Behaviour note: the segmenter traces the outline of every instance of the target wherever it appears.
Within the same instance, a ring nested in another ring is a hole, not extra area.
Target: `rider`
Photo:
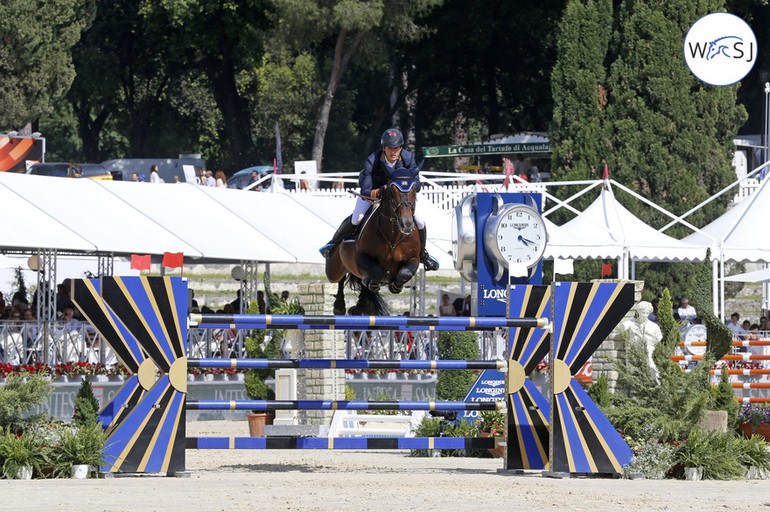
[[[402,134],[397,128],[390,128],[384,132],[381,138],[381,149],[369,155],[359,176],[359,183],[362,196],[376,200],[380,197],[381,189],[389,182],[394,170],[403,168],[412,169],[417,167],[412,153],[403,149],[404,139]],[[331,240],[319,250],[325,258],[330,258],[341,241],[352,236],[363,219],[371,204],[362,197],[358,197],[352,215],[345,218]],[[414,219],[417,226],[421,245],[420,262],[425,265],[426,270],[436,270],[440,267],[437,261],[426,251],[426,230],[424,222],[415,211]],[[420,182],[415,173],[419,192]]]

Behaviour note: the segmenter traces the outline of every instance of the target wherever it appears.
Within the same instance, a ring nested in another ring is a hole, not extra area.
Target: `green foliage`
[[[720,381],[717,386],[712,387],[712,401],[710,407],[713,410],[723,410],[727,412],[728,418],[728,428],[733,431],[737,428],[740,405],[735,400],[735,393],[729,381],[726,367],[722,367]]]
[[[29,375],[25,377],[11,375],[7,377],[5,385],[0,387],[0,427],[12,427],[20,425],[24,416],[31,408],[44,402],[52,391],[52,387],[49,381],[38,375]]]
[[[676,446],[671,443],[663,443],[655,439],[649,439],[636,449],[630,465],[625,471],[626,475],[637,473],[642,473],[647,479],[664,479],[675,463],[675,456]]]
[[[438,417],[425,416],[419,426],[414,431],[414,437],[439,437],[441,433],[442,418]],[[410,456],[417,457],[427,457],[431,455],[431,450],[410,450]]]
[[[479,420],[477,420],[477,426],[480,432],[487,432],[494,436],[499,436],[504,434],[505,424],[505,413],[498,411],[481,411],[479,415]]]
[[[34,468],[40,466],[41,456],[38,445],[29,437],[18,435],[9,428],[2,429],[2,437],[0,437],[0,466],[3,478],[10,479],[18,478],[18,474],[23,467],[29,467]]]
[[[476,334],[468,331],[440,331],[437,344],[439,359],[476,360],[479,354]],[[463,400],[476,378],[475,372],[471,370],[440,371],[436,391],[437,400]]]
[[[73,424],[79,427],[88,426],[98,422],[98,415],[100,408],[98,401],[95,396],[88,376],[84,376],[77,394],[74,406]]]
[[[611,394],[609,390],[609,385],[606,373],[601,373],[598,379],[587,389],[587,393],[594,403],[601,408],[605,408],[609,406],[611,402]]]
[[[690,292],[690,298],[699,315],[703,319],[707,329],[707,352],[714,360],[718,360],[730,351],[732,344],[732,333],[720,319],[713,314],[713,308],[711,297],[712,274],[710,260],[710,250],[708,250],[704,262],[698,264],[695,282]]]
[[[744,441],[731,433],[724,433],[713,431],[705,434],[695,429],[688,438],[678,446],[674,456],[676,462],[681,464],[683,468],[703,468],[703,479],[727,480],[741,478],[746,470],[740,457],[736,455],[742,452],[741,447]]]
[[[351,386],[347,385],[345,387],[345,400],[348,401],[355,400],[357,399],[356,394],[354,390]]]
[[[104,452],[106,436],[99,423],[95,423],[81,425],[74,431],[63,430],[61,441],[61,452],[59,456],[60,462],[67,466],[81,464],[85,464],[93,466],[98,466],[104,464]]]
[[[23,128],[27,123],[32,123],[42,114],[51,110],[55,101],[68,91],[75,75],[72,63],[71,49],[81,36],[81,32],[91,24],[95,13],[95,3],[90,0],[52,0],[44,2],[33,2],[26,0],[7,0],[0,3],[0,33],[4,35],[0,40],[0,73],[3,77],[3,86],[0,90],[0,132]]]

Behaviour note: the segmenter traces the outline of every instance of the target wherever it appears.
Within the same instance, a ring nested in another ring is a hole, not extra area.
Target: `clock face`
[[[503,211],[497,224],[495,232],[495,243],[503,260],[508,264],[523,264],[530,266],[538,262],[541,258],[544,251],[547,238],[544,222],[535,210],[525,206],[513,206]]]

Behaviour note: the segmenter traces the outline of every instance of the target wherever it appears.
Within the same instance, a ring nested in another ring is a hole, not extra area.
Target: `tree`
[[[325,140],[335,95],[354,56],[363,48],[366,58],[360,63],[364,68],[376,66],[392,57],[393,53],[389,47],[399,42],[412,41],[420,37],[423,31],[415,22],[415,18],[427,12],[444,0],[420,0],[406,3],[395,0],[337,0],[331,1],[277,0],[280,19],[295,29],[282,33],[296,45],[311,45],[318,50],[323,49],[332,53],[325,64],[329,78],[326,84],[326,90],[318,110],[311,156],[320,170],[322,166]]]
[[[0,90],[0,129],[20,128],[37,120],[40,115],[52,110],[54,102],[68,91],[75,75],[72,63],[71,49],[81,36],[81,32],[91,24],[95,11],[93,0],[53,0],[42,2],[31,0],[6,0],[0,4],[0,74],[3,78],[3,86]]]
[[[611,151],[604,116],[608,100],[606,80],[607,74],[604,63],[612,33],[612,0],[576,0],[568,3],[562,19],[557,46],[557,59],[552,75],[552,91],[554,102],[553,119],[549,133],[553,148],[552,169],[558,169],[557,176],[565,180],[598,179]]]

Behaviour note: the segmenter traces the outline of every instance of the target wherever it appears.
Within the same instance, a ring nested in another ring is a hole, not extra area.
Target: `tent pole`
[[[725,312],[725,302],[724,279],[724,251],[720,250],[720,301],[721,307],[720,309],[721,313],[720,320],[724,320]]]
[[[718,300],[719,296],[718,291],[718,285],[719,281],[718,274],[718,261],[715,257],[712,261],[712,311],[714,315],[718,315]]]
[[[631,262],[631,280],[636,280],[635,270],[635,266],[636,260],[632,259]]]

